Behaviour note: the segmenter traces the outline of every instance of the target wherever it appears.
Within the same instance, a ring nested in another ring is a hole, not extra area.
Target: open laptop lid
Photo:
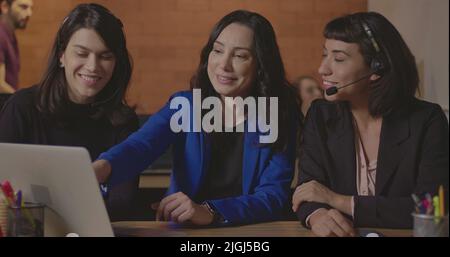
[[[9,180],[16,191],[22,189],[24,201],[38,202],[46,205],[45,235],[56,235],[47,231],[57,231],[61,233],[73,232],[83,236],[114,236],[112,228],[91,163],[89,155],[86,149],[79,147],[68,147],[33,145],[0,143],[0,181]],[[49,228],[51,224],[65,227],[63,228]],[[60,216],[60,221],[52,221],[55,216]]]

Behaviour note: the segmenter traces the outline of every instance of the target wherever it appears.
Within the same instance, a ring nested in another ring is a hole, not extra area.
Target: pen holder
[[[7,212],[8,208],[6,203],[4,199],[1,196],[0,199],[0,227],[2,232],[5,237],[7,233]]]
[[[413,237],[449,237],[449,216],[436,216],[432,215],[420,214],[413,213],[412,215],[414,219],[414,224]]]
[[[20,207],[8,207],[7,216],[7,225],[7,236],[12,237],[44,237],[44,211],[45,207],[43,204],[35,203],[25,203]]]

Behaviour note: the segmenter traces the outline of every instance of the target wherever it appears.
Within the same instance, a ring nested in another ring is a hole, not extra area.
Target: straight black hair
[[[407,108],[407,106],[414,97],[418,88],[419,78],[414,56],[397,30],[383,15],[375,12],[360,12],[354,14],[343,16],[330,21],[325,27],[323,34],[325,38],[338,40],[350,43],[355,43],[359,45],[362,54],[367,65],[371,66],[373,59],[376,58],[383,63],[384,67],[381,77],[370,86],[369,95],[369,111],[372,116],[383,116],[389,113],[394,109],[399,108]],[[380,49],[380,53],[377,52],[372,41],[365,31],[363,23],[367,25],[371,31]]]
[[[288,135],[292,134],[290,130],[295,127],[293,123],[297,123],[299,119],[298,100],[295,90],[286,78],[285,71],[274,30],[270,22],[264,17],[257,13],[244,10],[236,10],[226,15],[214,26],[207,42],[201,52],[199,65],[196,72],[190,81],[191,89],[198,88],[202,90],[202,99],[211,96],[215,96],[219,97],[219,95],[214,89],[207,74],[208,58],[213,48],[214,43],[222,31],[229,25],[233,23],[237,23],[246,26],[252,30],[254,34],[253,39],[253,54],[256,61],[256,78],[252,90],[251,96],[256,97],[278,97],[279,134],[277,141],[272,144],[273,148],[280,151],[285,150],[289,142]]]

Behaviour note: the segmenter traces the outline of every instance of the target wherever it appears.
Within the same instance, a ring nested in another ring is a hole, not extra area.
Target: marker
[[[434,196],[433,199],[434,212],[434,216],[436,217],[440,216],[439,200],[439,197],[438,196]]]
[[[432,215],[434,210],[433,205],[433,201],[430,193],[426,193],[425,195],[425,199],[426,199],[428,203],[428,207],[426,211],[427,216],[428,215]]]
[[[21,207],[22,207],[22,194],[21,190],[18,190],[17,194],[16,205],[16,206]]]
[[[429,201],[427,202],[432,203],[432,198],[430,193],[426,193],[425,196],[425,198]]]
[[[15,207],[15,201],[14,192],[11,185],[9,181],[5,181],[1,186],[2,191],[5,196],[6,199],[11,207]]]
[[[414,193],[412,194],[411,195],[411,196],[416,206],[416,212],[420,214],[422,210],[422,204],[419,198]]]
[[[444,193],[444,189],[442,185],[440,185],[439,188],[439,202],[440,200],[439,204],[440,216],[445,216],[445,208]]]
[[[428,213],[428,211],[430,208],[431,203],[430,201],[429,203],[427,199],[423,199],[422,202],[422,204],[423,208],[422,213]]]

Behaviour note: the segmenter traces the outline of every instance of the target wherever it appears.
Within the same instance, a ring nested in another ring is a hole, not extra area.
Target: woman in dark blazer
[[[327,24],[324,31],[325,40],[322,63],[319,69],[328,101],[318,100],[313,103],[307,115],[301,143],[299,184],[292,198],[293,208],[302,223],[319,236],[355,236],[354,227],[374,227],[411,228],[414,205],[411,194],[435,193],[441,184],[448,190],[449,171],[448,121],[439,105],[416,99],[415,95],[419,79],[414,57],[397,30],[386,18],[377,13],[357,13],[335,19]]]

